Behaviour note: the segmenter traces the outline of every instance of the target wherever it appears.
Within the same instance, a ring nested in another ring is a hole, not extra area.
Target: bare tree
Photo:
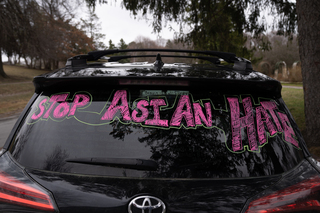
[[[16,53],[20,53],[22,49],[22,45],[25,44],[26,38],[28,35],[28,31],[30,28],[30,24],[27,20],[26,13],[26,9],[30,3],[29,1],[24,2],[24,4],[16,0],[1,0],[0,3],[0,51],[10,56]],[[0,76],[5,78],[8,77],[5,73],[3,69],[2,59],[0,54]]]
[[[106,45],[104,44],[102,40],[105,38],[105,34],[100,33],[101,28],[101,24],[98,22],[99,20],[98,16],[95,13],[93,9],[94,8],[89,8],[89,11],[87,15],[88,18],[86,19],[81,19],[81,29],[86,32],[86,33],[94,42],[94,48],[98,50],[99,49],[106,49]]]
[[[281,61],[285,63],[290,70],[293,71],[291,67],[293,63],[300,60],[298,39],[296,34],[293,34],[291,39],[282,35],[279,35],[275,32],[271,32],[261,36],[259,39],[252,38],[248,40],[248,44],[255,49],[254,53],[253,62],[257,70],[269,75],[275,77],[275,71],[280,68],[278,66]],[[285,75],[283,80],[288,80],[289,76],[293,80],[299,77],[292,75],[299,75],[301,81],[301,75],[296,73],[291,72],[290,76]]]

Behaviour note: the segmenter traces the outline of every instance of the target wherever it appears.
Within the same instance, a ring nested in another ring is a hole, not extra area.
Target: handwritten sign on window
[[[49,119],[55,121],[62,121],[67,118],[75,118],[81,122],[81,120],[77,117],[77,113],[94,113],[100,118],[96,123],[82,122],[88,125],[104,125],[109,124],[117,120],[125,124],[134,123],[146,128],[150,127],[155,128],[168,129],[173,128],[196,129],[201,127],[208,128],[217,128],[222,131],[232,140],[226,141],[226,146],[231,152],[240,153],[245,151],[258,152],[264,145],[268,143],[268,138],[273,137],[277,134],[282,134],[282,140],[298,149],[299,145],[297,138],[287,115],[279,110],[275,100],[259,99],[258,103],[253,104],[253,99],[250,95],[238,96],[232,96],[224,95],[225,103],[225,109],[216,108],[210,98],[198,100],[194,100],[193,96],[186,91],[172,93],[171,96],[175,96],[175,100],[173,104],[169,104],[167,98],[168,94],[160,91],[145,91],[143,96],[138,99],[131,101],[130,93],[126,90],[115,90],[107,99],[107,101],[99,112],[91,112],[83,110],[90,106],[93,99],[90,93],[84,92],[77,92],[71,98],[69,93],[63,93],[55,94],[50,97],[46,97],[37,102],[36,110],[32,113],[28,122],[31,125],[39,121],[46,121]],[[221,116],[228,118],[228,126],[219,126],[213,121]]]

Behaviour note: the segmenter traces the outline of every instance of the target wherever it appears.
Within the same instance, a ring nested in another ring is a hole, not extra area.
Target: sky
[[[104,44],[108,44],[110,38],[114,44],[118,44],[122,37],[127,44],[133,41],[138,37],[141,36],[150,38],[152,40],[157,40],[157,38],[169,39],[173,39],[174,35],[174,32],[169,30],[169,28],[164,28],[160,34],[155,34],[152,29],[151,22],[146,21],[140,14],[135,18],[130,12],[121,7],[121,1],[114,2],[113,1],[107,4],[97,4],[95,12],[99,18],[102,30],[99,32],[105,34]],[[85,11],[88,10],[82,6],[80,14],[77,15],[84,19],[87,16]],[[177,25],[173,23],[170,24],[176,29],[178,29]]]

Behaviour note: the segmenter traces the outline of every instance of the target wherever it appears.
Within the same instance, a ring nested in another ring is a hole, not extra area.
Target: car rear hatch
[[[130,69],[125,76],[102,76],[114,70],[89,69],[75,73],[64,69],[49,76],[35,78],[37,97],[25,116],[11,143],[5,145],[15,160],[25,168],[27,173],[38,183],[52,192],[60,212],[130,212],[130,203],[136,198],[142,198],[141,208],[136,208],[131,212],[141,212],[144,206],[155,205],[147,199],[160,199],[167,208],[167,212],[240,212],[248,199],[271,186],[281,179],[282,174],[293,169],[304,159],[301,135],[280,96],[281,86],[278,82],[255,72],[242,74],[235,72],[190,68],[169,70],[164,73],[155,73],[151,70]],[[162,211],[159,207],[155,212]]]
[[[27,170],[28,174],[39,183],[44,186],[53,193],[58,207],[61,213],[66,212],[97,212],[124,213],[128,212],[128,207],[129,203],[133,198],[145,195],[149,195],[161,199],[166,205],[167,212],[177,213],[202,212],[240,212],[248,198],[267,188],[281,178],[279,176],[260,178],[236,179],[160,179],[138,178],[123,178],[101,177],[85,175],[60,174],[34,170]]]

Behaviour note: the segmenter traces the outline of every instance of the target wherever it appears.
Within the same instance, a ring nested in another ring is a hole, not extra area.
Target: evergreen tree
[[[121,49],[127,49],[128,46],[122,38],[121,38],[119,43],[118,44],[118,48]]]
[[[114,45],[111,39],[110,39],[108,43],[109,45],[108,49],[116,49],[115,43]]]
[[[119,43],[118,44],[118,49],[119,49],[123,50],[128,48],[128,46],[122,38],[121,38]],[[130,61],[130,59],[123,59],[118,62],[122,63],[129,63]],[[121,55],[126,55],[126,53],[122,53]]]
[[[202,49],[229,52],[233,52],[240,56],[250,58],[253,52],[245,46],[247,38],[247,33],[258,35],[266,30],[267,23],[262,17],[262,12],[266,6],[270,6],[275,14],[276,20],[275,25],[281,33],[291,33],[296,31],[296,21],[295,4],[285,0],[262,0],[258,1],[254,0],[192,0],[188,1],[182,0],[172,0],[168,1],[162,0],[153,1],[138,0],[134,1],[130,0],[123,0],[123,7],[130,11],[136,16],[140,11],[144,15],[152,14],[152,24],[154,32],[160,32],[164,23],[168,21],[173,21],[179,24],[181,30],[177,38],[195,49]],[[87,0],[89,5],[95,6],[97,0]],[[191,29],[187,34],[182,31],[186,28]],[[100,4],[105,1],[99,0]]]

